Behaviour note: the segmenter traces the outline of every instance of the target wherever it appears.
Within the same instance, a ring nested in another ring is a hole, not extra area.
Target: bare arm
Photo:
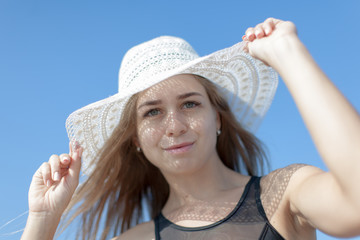
[[[296,189],[290,189],[290,203],[293,211],[306,218],[311,225],[333,235],[342,236],[351,236],[360,234],[360,120],[358,113],[321,70],[315,62],[302,42],[298,39],[295,26],[290,22],[285,22],[274,19],[270,19],[259,25],[254,29],[248,29],[246,38],[250,41],[248,46],[250,54],[266,62],[278,71],[288,88],[310,133],[313,140],[323,160],[329,169],[329,174],[312,168],[306,168],[300,171],[295,178],[293,185]],[[270,28],[270,33],[266,34],[265,30]],[[254,32],[258,33],[256,38]]]

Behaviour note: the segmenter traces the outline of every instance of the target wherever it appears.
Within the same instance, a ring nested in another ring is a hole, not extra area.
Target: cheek
[[[146,123],[144,124],[140,124],[138,128],[138,137],[141,147],[145,149],[150,146],[156,145],[161,136],[159,127],[151,126],[151,124]]]
[[[157,148],[162,136],[161,130],[157,127],[153,126],[151,126],[148,124],[144,124],[139,126],[138,131],[138,139],[141,149],[141,150],[145,156],[148,160],[150,162],[156,166],[158,166],[156,159],[159,159]]]
[[[205,127],[206,121],[204,121],[204,118],[200,117],[202,118],[189,118],[188,121],[188,126],[192,129],[197,132],[203,132],[203,128]]]
[[[216,129],[216,121],[215,121],[213,116],[211,115],[204,115],[206,116],[202,116],[191,118],[189,119],[188,123],[190,128],[197,132],[205,134],[210,134],[213,130],[215,133]]]

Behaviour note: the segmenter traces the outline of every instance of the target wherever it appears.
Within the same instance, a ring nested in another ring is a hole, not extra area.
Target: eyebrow
[[[177,100],[180,100],[185,99],[192,96],[203,96],[203,95],[197,92],[190,92],[188,93],[182,94],[178,96],[177,95]],[[150,106],[157,105],[163,102],[160,100],[150,100],[152,101],[147,101],[141,104],[137,109],[139,109],[144,106]]]
[[[200,93],[196,92],[190,92],[188,93],[182,94],[177,97],[178,100],[184,99],[192,96],[202,96]]]
[[[139,105],[138,109],[139,109],[144,106],[148,106],[157,105],[161,103],[163,101],[159,100],[155,100],[153,101],[147,101],[145,102],[140,105]]]

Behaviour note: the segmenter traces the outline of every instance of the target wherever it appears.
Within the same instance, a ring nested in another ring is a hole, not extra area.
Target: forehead
[[[177,75],[169,78],[147,89],[140,93],[139,92],[138,104],[144,101],[151,100],[151,99],[168,98],[175,97],[181,94],[189,92],[198,92],[205,96],[206,94],[206,90],[202,85],[193,75],[189,74],[180,74],[182,75]]]

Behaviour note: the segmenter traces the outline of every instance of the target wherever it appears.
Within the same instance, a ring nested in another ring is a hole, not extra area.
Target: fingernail
[[[270,29],[269,28],[265,28],[265,30],[264,30],[266,35],[268,35],[270,33]]]
[[[246,36],[248,41],[250,41],[254,40],[255,36],[254,34],[247,34]]]
[[[81,146],[78,141],[75,141],[74,146],[74,150],[78,150]]]
[[[64,157],[63,160],[64,163],[68,163],[70,161],[68,157]]]
[[[60,180],[60,176],[59,172],[55,172],[54,175],[54,181],[59,181]]]
[[[47,180],[46,185],[48,187],[52,186],[51,185],[50,180]]]

